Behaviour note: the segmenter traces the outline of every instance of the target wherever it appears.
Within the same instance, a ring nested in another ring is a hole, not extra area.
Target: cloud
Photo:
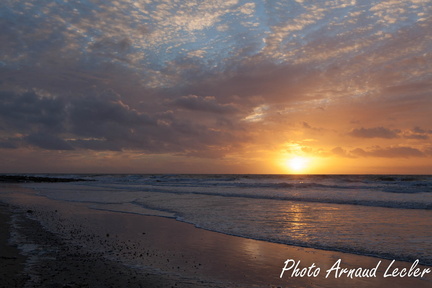
[[[114,6],[102,0],[86,1],[57,1],[47,4],[44,0],[24,1],[16,0],[2,2],[0,73],[0,147],[17,150],[32,147],[42,150],[97,151],[120,151],[133,150],[142,153],[169,153],[176,155],[222,158],[254,145],[258,151],[274,151],[283,144],[312,138],[317,139],[312,151],[329,151],[342,157],[385,157],[431,155],[420,149],[430,141],[431,73],[430,33],[432,6],[426,1],[246,1],[163,1],[117,0]],[[363,148],[378,144],[388,148]],[[364,146],[355,151],[359,138]]]
[[[71,97],[67,95],[53,95],[38,91],[3,91],[0,95],[0,140],[2,148],[36,147],[48,150],[68,150],[87,149],[99,151],[105,150],[111,151],[135,150],[150,153],[176,153],[184,155],[201,155],[210,154],[215,145],[219,145],[221,150],[217,155],[223,155],[223,146],[231,146],[242,138],[232,133],[240,128],[231,125],[229,120],[219,116],[214,119],[206,113],[210,112],[216,115],[229,115],[236,113],[236,109],[229,104],[218,104],[214,97],[187,96],[168,103],[175,109],[171,111],[147,113],[140,112],[125,103],[121,95],[111,90],[106,90],[101,93]],[[189,111],[205,113],[195,119],[201,117],[202,121],[194,122]]]
[[[103,38],[96,40],[88,46],[88,52],[93,52],[97,55],[104,57],[110,58],[131,63],[133,59],[129,59],[131,55],[129,55],[131,51],[132,47],[132,41],[127,37],[123,37],[118,39],[114,38],[103,37]]]
[[[331,150],[331,154],[341,157],[353,157],[353,156],[349,154],[346,150],[341,147],[336,147]]]
[[[44,97],[42,92],[34,91],[27,91],[23,93],[15,93],[11,91],[0,91],[0,128],[3,130],[13,132],[13,131],[30,132],[34,130],[55,131],[61,130],[65,112],[63,100],[55,97]]]
[[[215,113],[220,114],[233,113],[238,110],[231,104],[221,104],[217,103],[216,97],[210,96],[202,97],[194,95],[189,95],[187,96],[183,96],[174,100],[170,101],[170,104],[177,107],[189,110],[207,112]]]
[[[403,136],[404,138],[411,139],[423,140],[427,140],[429,139],[429,135],[427,134],[432,134],[431,131],[427,131],[422,129],[418,127],[415,127],[415,128],[409,131],[404,131]]]
[[[262,105],[254,108],[252,113],[248,115],[244,118],[242,120],[249,122],[258,122],[263,121],[266,115],[266,111],[270,108],[266,105]]]
[[[359,148],[349,149],[341,147],[336,147],[330,150],[330,153],[318,153],[319,155],[324,156],[330,156],[332,155],[345,158],[367,158],[371,157],[382,158],[423,158],[431,154],[431,146],[426,146],[421,149],[414,147],[399,145],[385,147],[377,146],[378,145],[370,147],[364,148]]]
[[[431,156],[432,156],[432,146],[430,145],[426,147],[424,151],[425,154]]]
[[[376,147],[368,150],[364,150],[360,148],[357,148],[349,152],[355,156],[367,157],[372,157],[395,158],[403,158],[420,157],[424,157],[425,155],[424,153],[416,148],[403,146],[398,147],[384,147],[386,148]]]
[[[398,138],[399,136],[400,130],[394,129],[394,130],[382,127],[365,128],[361,127],[363,128],[358,128],[354,129],[349,133],[348,134],[354,137],[365,138],[383,138],[387,139]]]
[[[302,123],[303,128],[313,131],[317,131],[318,132],[323,130],[323,128],[315,127],[311,126],[309,123],[305,122]]]
[[[6,140],[1,140],[0,143],[0,148],[3,149],[15,149],[19,147],[20,146],[16,145],[15,141],[12,140],[14,139],[4,139]]]
[[[353,129],[348,135],[355,137],[362,138],[376,138],[391,139],[400,138],[422,140],[428,140],[430,132],[417,127],[411,130],[390,129],[382,127],[365,128],[361,128]]]
[[[50,150],[73,150],[73,149],[72,145],[71,145],[64,140],[54,135],[43,132],[39,132],[37,133],[33,133],[28,135],[23,138],[23,141],[30,145],[38,147],[43,149]]]
[[[117,138],[121,139],[127,137],[132,129],[139,126],[157,125],[156,120],[144,113],[140,113],[122,102],[121,96],[111,91],[107,91],[99,95],[95,95],[91,97],[80,97],[70,102],[68,109],[68,115],[70,122],[70,130],[77,135],[88,137],[105,137],[109,139]]]

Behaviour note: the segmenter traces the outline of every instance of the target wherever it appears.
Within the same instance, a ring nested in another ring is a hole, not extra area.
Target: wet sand
[[[0,287],[135,287],[219,287],[209,283],[189,283],[187,279],[160,274],[150,270],[146,271],[128,267],[117,261],[107,259],[99,252],[88,250],[80,245],[69,243],[57,235],[46,230],[36,221],[28,218],[29,212],[19,211],[15,207],[13,216],[3,203],[0,207],[1,211],[0,225],[2,233],[0,264],[1,269],[0,276]],[[10,244],[4,236],[11,236],[4,233],[9,226],[9,220],[12,215],[19,226],[18,230],[21,250]]]
[[[432,273],[426,274],[424,278],[415,277],[383,277],[384,271],[392,262],[387,260],[338,252],[290,246],[226,235],[197,228],[189,224],[166,218],[94,210],[81,203],[63,203],[35,196],[31,190],[24,196],[16,197],[11,195],[5,200],[13,206],[0,206],[3,211],[13,211],[12,231],[21,236],[13,239],[26,257],[19,256],[17,249],[6,243],[3,234],[2,243],[3,247],[14,255],[17,264],[6,273],[18,281],[26,281],[28,287],[394,287],[431,287]],[[341,258],[341,266],[348,268],[373,268],[382,260],[375,277],[365,278],[343,276],[336,278],[333,272],[326,278],[326,271]],[[281,271],[287,259],[300,260],[299,269],[313,265],[322,269],[317,277],[310,276],[294,277],[289,270],[280,278]],[[396,261],[392,267],[410,267],[412,263]],[[3,232],[8,217],[2,217],[0,224]],[[10,260],[1,258],[2,265]],[[424,270],[428,267],[418,266]]]
[[[25,263],[26,258],[20,254],[20,250],[16,247],[9,244],[10,232],[10,228],[9,224],[11,215],[8,205],[0,203],[0,287],[22,287],[26,281],[24,273],[24,269]]]

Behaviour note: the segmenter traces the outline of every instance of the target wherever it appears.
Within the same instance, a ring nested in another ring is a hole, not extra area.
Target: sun
[[[287,160],[286,164],[291,171],[295,173],[301,173],[305,171],[308,168],[309,160],[308,158],[299,156],[297,156]]]

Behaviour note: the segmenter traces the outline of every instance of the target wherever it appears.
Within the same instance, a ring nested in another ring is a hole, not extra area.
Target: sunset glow
[[[287,161],[287,163],[290,169],[293,173],[301,173],[305,171],[308,167],[310,160],[304,157],[297,156],[293,158],[292,158]]]
[[[0,112],[0,172],[147,173],[361,173],[387,173],[430,174],[432,170],[431,120],[432,106],[432,53],[432,6],[430,1],[350,1],[251,1],[243,0],[187,1],[187,5],[180,2],[120,0],[115,2],[66,0],[47,2],[42,0],[26,1],[15,0],[1,2]],[[298,159],[289,164],[279,162],[304,155],[309,161]]]

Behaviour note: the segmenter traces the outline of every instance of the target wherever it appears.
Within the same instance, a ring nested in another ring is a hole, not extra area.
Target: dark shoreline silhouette
[[[42,183],[67,182],[88,181],[93,181],[95,180],[76,178],[66,178],[46,177],[38,176],[16,175],[0,175],[0,182],[7,183],[27,183],[31,182],[36,183]]]

